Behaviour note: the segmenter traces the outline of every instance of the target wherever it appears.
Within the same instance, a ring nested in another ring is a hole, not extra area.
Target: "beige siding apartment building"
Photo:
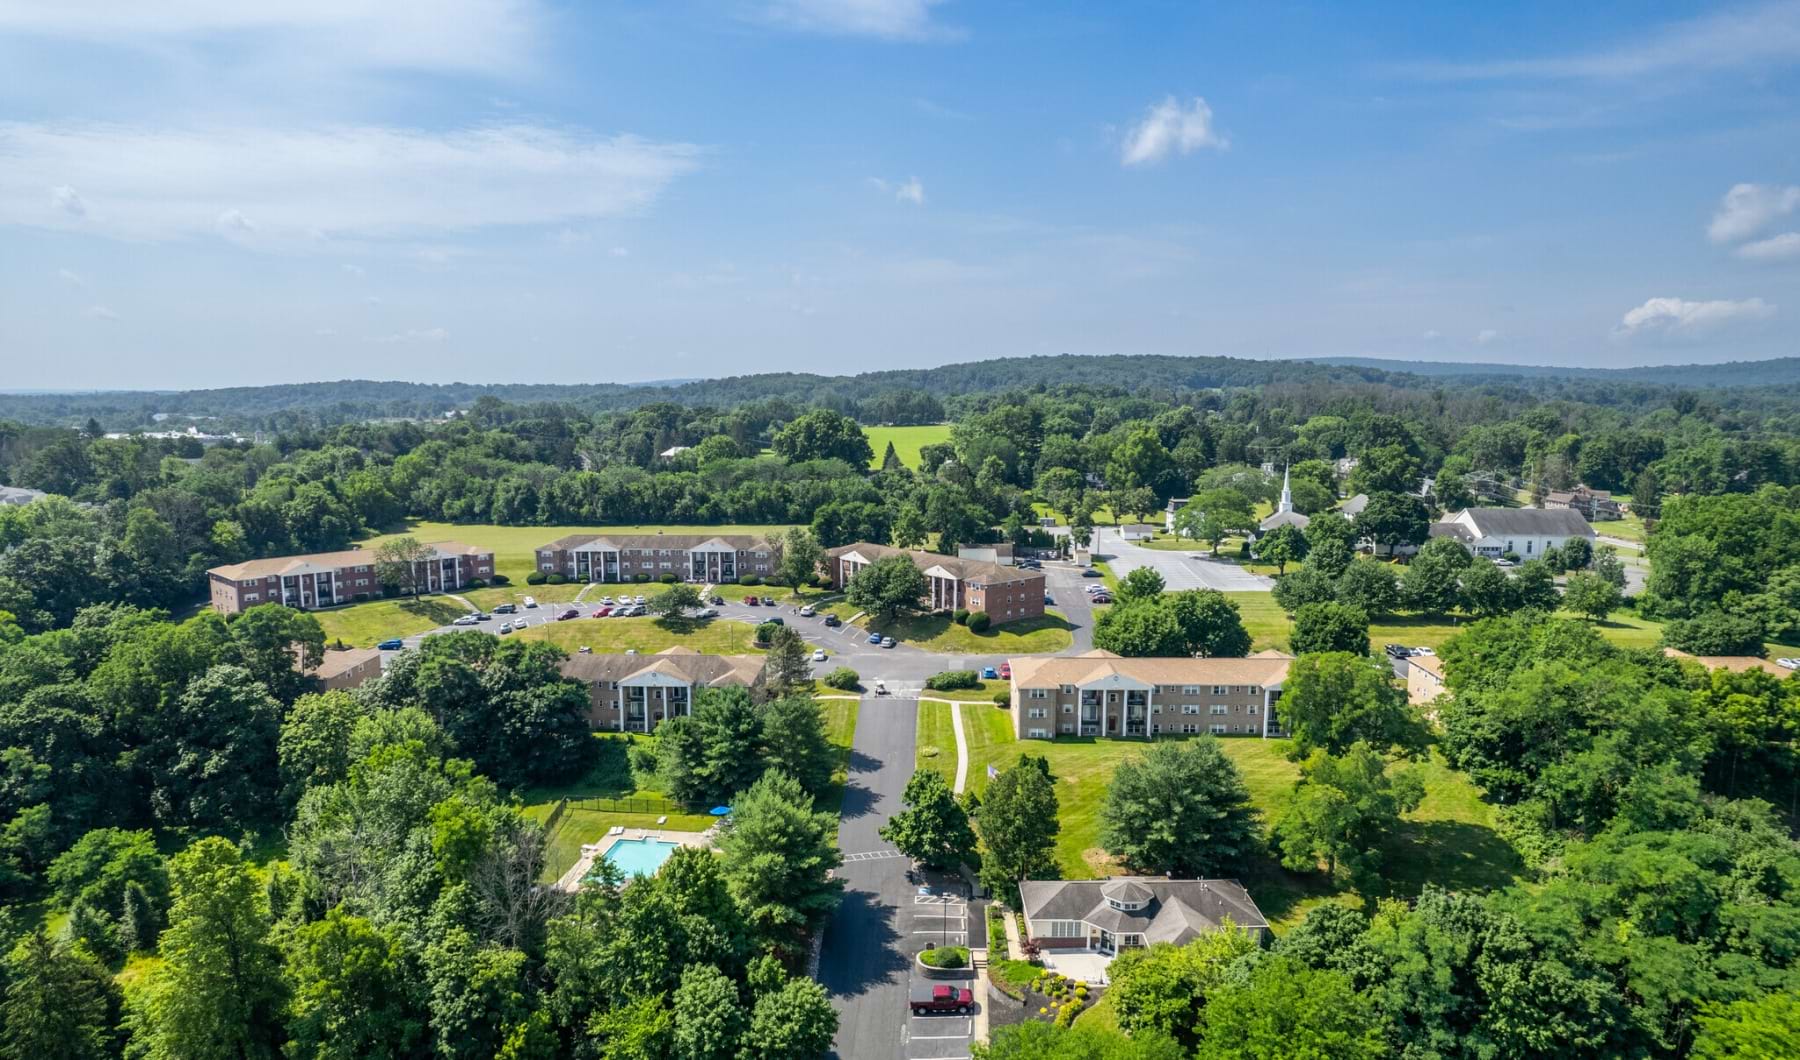
[[[759,655],[726,656],[702,654],[677,645],[651,655],[623,654],[577,654],[563,662],[562,674],[588,685],[590,700],[588,718],[594,730],[649,733],[665,718],[691,714],[695,695],[707,688],[754,686],[762,676],[766,657]]]
[[[928,589],[923,601],[930,611],[985,611],[994,625],[1044,616],[1044,574],[1001,564],[860,542],[827,550],[827,563],[834,588],[843,589],[859,570],[879,559],[895,556],[907,556],[926,576]]]
[[[1293,656],[1265,651],[1246,658],[1125,658],[1099,649],[1074,656],[1011,658],[1011,702],[1016,738],[1050,739],[1058,736],[1142,738],[1186,734],[1285,736],[1276,707]]]
[[[381,594],[374,551],[355,549],[345,551],[263,559],[209,569],[210,606],[221,614],[232,615],[259,604],[274,603],[307,610],[338,605]],[[417,563],[415,578],[419,592],[454,591],[474,581],[492,579],[494,571],[493,552],[457,542],[430,543],[434,555]]]
[[[770,576],[779,562],[778,554],[766,540],[750,535],[628,535],[576,534],[553,541],[536,549],[536,569],[546,574],[558,573],[579,582],[615,582],[656,581],[671,573],[682,581],[717,584],[736,583],[743,575]]]

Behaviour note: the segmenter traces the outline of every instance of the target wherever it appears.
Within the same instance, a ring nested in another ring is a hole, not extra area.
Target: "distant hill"
[[[1704,388],[1786,385],[1800,383],[1800,357],[1704,364],[1607,368],[1518,365],[1490,363],[1419,362],[1363,357],[1307,358],[1317,364],[1366,368],[1434,378],[1448,377],[1493,379],[1516,378],[1585,378]]]
[[[1422,393],[1441,390],[1448,379],[1514,400],[1569,398],[1601,404],[1635,405],[1662,399],[1676,389],[1760,388],[1759,399],[1786,402],[1794,399],[1779,389],[1800,381],[1800,358],[1724,364],[1617,369],[1591,369],[1343,358],[1284,360],[1146,355],[1058,355],[1008,358],[841,376],[791,372],[641,383],[475,384],[353,380],[175,392],[145,391],[0,394],[0,420],[35,425],[80,426],[92,417],[108,430],[159,429],[198,420],[210,427],[243,430],[280,430],[385,419],[437,419],[486,399],[513,404],[555,403],[590,412],[629,409],[660,402],[725,408],[767,400],[834,407],[876,423],[926,423],[943,419],[945,401],[1015,390],[1078,386],[1147,393],[1181,401],[1213,400],[1220,393],[1250,388],[1333,388]]]

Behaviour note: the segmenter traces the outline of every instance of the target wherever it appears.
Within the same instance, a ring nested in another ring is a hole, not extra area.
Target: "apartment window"
[[[766,551],[758,551],[754,553],[754,558],[761,560],[765,560],[769,558],[769,553]]]
[[[1028,717],[1036,719],[1046,718],[1048,714],[1047,708],[1041,707],[1034,707],[1028,709]]]
[[[1064,920],[1037,921],[1033,934],[1038,937],[1055,938],[1080,938],[1086,936],[1085,925],[1082,921]]]
[[[1534,541],[1528,539],[1526,543],[1526,553],[1528,556],[1532,553]]]
[[[1029,698],[1036,699],[1044,699],[1048,698],[1048,690],[1040,688],[1034,688],[1029,690]]]
[[[1194,723],[1183,723],[1181,727],[1182,734],[1197,734],[1200,730],[1199,724]]]
[[[1216,685],[1211,687],[1211,693],[1216,696],[1227,695],[1229,691],[1227,686],[1220,686]]]
[[[1050,734],[1047,729],[1039,728],[1032,728],[1027,731],[1028,738],[1043,739],[1049,738]]]
[[[260,593],[248,593],[243,596],[244,601],[249,602],[259,601],[260,597]]]
[[[554,572],[556,568],[553,563],[543,563],[540,567],[541,570],[548,572]]]
[[[1262,690],[1260,686],[1250,685],[1247,690],[1250,695],[1260,695]]]
[[[1062,713],[1067,714],[1072,714],[1074,710],[1073,705],[1069,704],[1064,704],[1062,707]]]
[[[1061,691],[1065,694],[1073,694],[1076,688],[1072,685],[1066,684],[1061,687]]]
[[[1074,731],[1074,726],[1069,723],[1064,723],[1060,725],[1060,731],[1064,734],[1072,734]]]
[[[1227,733],[1228,727],[1223,724],[1214,724],[1209,727],[1212,735],[1222,735]]]
[[[1194,685],[1182,686],[1182,693],[1186,695],[1196,695],[1200,694],[1201,690],[1200,686]]]
[[[1210,708],[1210,714],[1214,716],[1222,716],[1229,713],[1229,709],[1227,705],[1221,704],[1213,704]]]
[[[1182,713],[1185,715],[1198,715],[1200,712],[1200,704],[1182,704]]]
[[[1160,714],[1162,709],[1161,704],[1154,704],[1152,707],[1152,714]]]
[[[768,564],[755,565],[755,571],[764,573],[768,572],[770,568]]]
[[[1251,705],[1246,708],[1246,713],[1250,715],[1256,715],[1260,713],[1258,705]]]

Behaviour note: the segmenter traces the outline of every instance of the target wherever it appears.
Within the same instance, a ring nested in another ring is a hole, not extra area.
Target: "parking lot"
[[[1168,590],[1214,589],[1222,591],[1267,591],[1273,588],[1273,579],[1250,572],[1235,564],[1189,553],[1150,549],[1124,540],[1115,528],[1102,527],[1095,530],[1095,553],[1106,558],[1116,577],[1123,578],[1132,570],[1148,566],[1160,573]]]
[[[905,948],[911,953],[942,945],[974,945],[972,912],[961,881],[932,878],[933,885],[922,886],[912,894]],[[969,1057],[976,1021],[976,1011],[966,1015],[948,1014],[918,1016],[909,1014],[902,1055],[909,1060],[949,1060]],[[912,970],[913,982],[940,983],[975,992],[975,1006],[977,1011],[984,1002],[976,980],[926,980],[916,969]]]

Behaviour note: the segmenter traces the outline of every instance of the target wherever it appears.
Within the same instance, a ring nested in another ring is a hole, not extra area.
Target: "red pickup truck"
[[[915,1015],[925,1015],[933,1013],[950,1013],[967,1014],[973,1005],[973,995],[971,990],[950,985],[919,982],[912,984],[910,998],[911,1012]]]

